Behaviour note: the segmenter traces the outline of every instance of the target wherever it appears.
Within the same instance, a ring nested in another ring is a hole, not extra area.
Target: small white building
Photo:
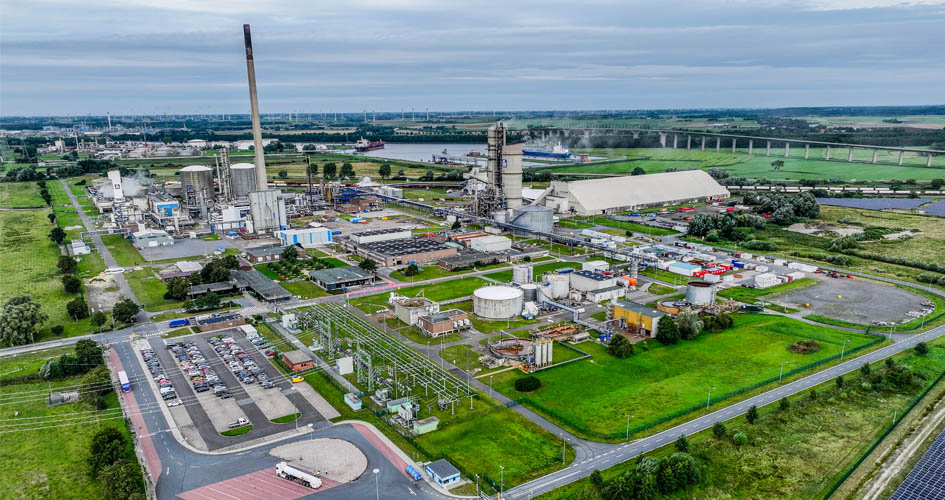
[[[626,288],[621,286],[613,286],[596,290],[586,291],[585,296],[586,300],[598,303],[614,299],[624,298],[626,292]]]
[[[498,252],[511,249],[511,240],[506,237],[493,235],[491,236],[485,236],[469,240],[469,247],[474,250],[487,253],[494,252]]]
[[[165,230],[142,230],[132,234],[132,242],[136,247],[140,249],[152,247],[173,245],[174,241]]]
[[[616,286],[616,279],[611,275],[606,275],[591,271],[581,270],[568,275],[570,278],[570,288],[583,292],[595,291]]]
[[[755,276],[755,287],[763,289],[778,285],[780,281],[777,276],[772,273],[762,273]]]
[[[582,263],[582,270],[593,271],[605,271],[609,268],[609,264],[605,261],[599,260],[595,260]]]
[[[69,246],[69,253],[73,256],[86,255],[91,253],[91,249],[86,245],[84,241],[80,240],[73,240]]]
[[[701,266],[686,263],[682,262],[674,262],[667,267],[668,271],[673,273],[691,277],[696,275],[695,274],[702,270]]]
[[[331,230],[325,227],[307,227],[309,228],[291,229],[277,231],[273,234],[280,239],[282,246],[287,246],[299,244],[304,248],[310,248],[321,245],[332,243]]]
[[[289,330],[293,330],[298,328],[298,320],[296,314],[283,314],[281,318],[281,322],[283,327]]]

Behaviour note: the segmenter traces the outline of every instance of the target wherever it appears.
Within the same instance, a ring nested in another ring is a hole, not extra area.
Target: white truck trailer
[[[313,489],[318,489],[322,484],[321,480],[313,475],[299,470],[290,466],[285,462],[281,462],[276,465],[276,471],[277,475],[283,478]]]

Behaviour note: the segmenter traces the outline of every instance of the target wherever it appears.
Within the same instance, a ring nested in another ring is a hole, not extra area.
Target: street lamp
[[[627,414],[626,436],[626,441],[629,441],[629,428],[630,418],[635,417],[632,415]]]
[[[379,469],[376,468],[372,470],[375,478],[376,488],[376,500],[379,500],[379,494],[378,477]]]
[[[492,378],[494,376],[490,375],[490,397],[493,397],[493,393]]]
[[[779,376],[779,384],[781,383],[783,375],[783,368],[785,363],[790,363],[787,361],[782,361]]]
[[[706,408],[707,412],[709,409],[711,395],[711,391],[717,387],[712,386],[710,388],[709,386],[708,392]]]
[[[565,445],[566,441],[562,433],[559,433],[559,437],[563,438],[562,439],[562,464],[566,463],[565,462],[565,452],[566,450]]]
[[[317,475],[316,457],[314,443],[314,431],[315,431],[313,423],[309,423],[308,426],[310,430],[311,434],[311,438],[310,440],[312,445],[313,451],[313,465],[312,469],[314,474]]]
[[[842,345],[842,349],[841,353],[840,360],[842,360],[845,352],[845,346],[848,341],[849,343],[849,339],[845,340],[843,340]]]
[[[500,469],[500,487],[499,498],[501,498],[502,497],[504,481],[504,467],[501,465],[499,465]]]

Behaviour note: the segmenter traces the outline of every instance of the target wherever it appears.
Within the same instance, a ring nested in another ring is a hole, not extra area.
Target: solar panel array
[[[926,214],[941,217],[945,217],[945,200],[940,200],[935,203],[923,208],[923,210]]]
[[[890,498],[890,500],[920,500],[945,499],[945,430],[938,437]]]
[[[926,203],[933,201],[932,199],[922,198],[916,198],[912,199],[908,198],[816,198],[816,201],[820,204],[872,210],[897,209],[904,210],[913,210]]]

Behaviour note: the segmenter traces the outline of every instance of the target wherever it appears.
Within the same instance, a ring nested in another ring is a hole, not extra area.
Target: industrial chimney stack
[[[266,190],[268,186],[261,131],[260,117],[258,103],[253,53],[250,26],[249,24],[243,24],[246,54],[247,68],[251,106],[252,129],[254,142],[255,156],[256,186],[257,190]]]

